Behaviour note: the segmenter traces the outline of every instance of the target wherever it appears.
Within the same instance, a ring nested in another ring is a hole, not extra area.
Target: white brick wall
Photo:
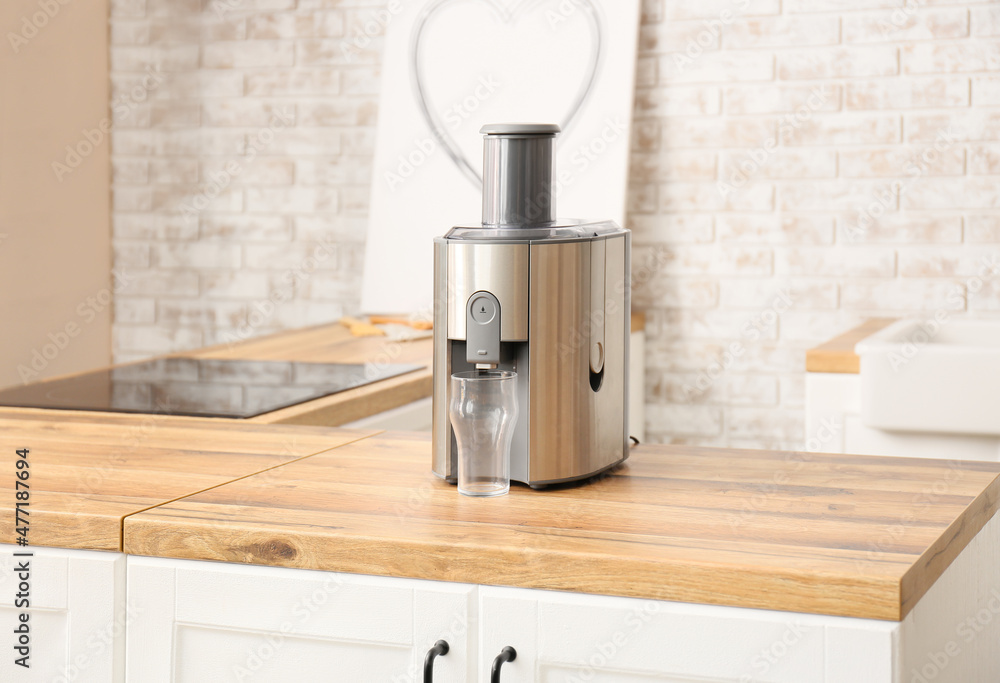
[[[981,271],[983,256],[1000,252],[1000,84],[1000,14],[995,2],[939,3],[922,0],[790,0],[780,2],[646,0],[630,193],[637,264],[656,256],[659,269],[635,294],[649,313],[648,396],[649,434],[656,440],[733,445],[802,447],[805,437],[801,410],[805,349],[869,316],[907,316],[944,308],[991,316],[1000,308],[1000,272],[975,293],[965,291]],[[773,311],[775,295],[784,288],[792,301],[788,311]],[[808,102],[817,87],[827,94],[820,102]],[[765,145],[777,133],[777,143],[771,151]],[[739,355],[725,354],[736,343]]]
[[[134,276],[117,300],[114,339],[116,360],[125,360],[331,320],[357,308],[377,98],[379,35],[351,64],[342,59],[341,43],[382,4],[361,0],[328,3],[315,0],[118,0],[111,3],[113,102],[125,102],[129,116],[118,119],[112,139],[114,175],[114,244],[116,263]],[[161,80],[144,91],[140,84],[151,72]]]
[[[635,246],[636,305],[649,313],[647,366],[649,435],[653,440],[754,447],[803,447],[804,350],[868,317],[917,315],[943,307],[981,316],[1000,316],[1000,273],[980,279],[983,256],[1000,253],[1000,8],[993,2],[905,0],[643,0],[629,203]],[[348,60],[342,47],[385,3],[379,0],[115,0],[112,12],[113,97],[126,99],[130,113],[113,132],[115,253],[117,264],[134,275],[116,303],[115,345],[120,360],[329,320],[356,309],[379,87],[380,36]],[[135,89],[151,68],[162,80],[141,98]],[[285,123],[265,143],[260,137],[278,113]],[[205,196],[235,161],[240,172]],[[203,205],[192,221],[182,208],[198,201]]]

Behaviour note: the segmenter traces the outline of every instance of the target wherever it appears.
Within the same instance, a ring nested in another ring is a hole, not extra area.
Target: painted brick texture
[[[1000,182],[1000,16],[994,3],[917,0],[643,0],[627,222],[634,233],[635,305],[647,311],[647,428],[650,441],[753,447],[804,447],[804,350],[871,316],[927,316],[940,308],[969,316],[1000,316]],[[113,133],[115,265],[134,275],[116,300],[115,349],[119,361],[335,319],[357,309],[377,108],[381,38],[377,20],[386,0],[117,0],[112,3],[112,110],[124,112]]]

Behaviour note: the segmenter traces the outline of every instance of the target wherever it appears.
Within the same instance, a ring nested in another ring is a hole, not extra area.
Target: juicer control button
[[[488,324],[495,318],[497,311],[495,301],[492,297],[478,296],[471,302],[470,309],[471,315],[474,321],[481,324]]]
[[[500,362],[501,330],[501,305],[496,296],[486,290],[471,294],[466,307],[466,361],[476,366],[497,366]]]

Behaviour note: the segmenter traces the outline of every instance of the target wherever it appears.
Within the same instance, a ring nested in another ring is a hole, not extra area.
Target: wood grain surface
[[[29,541],[30,545],[99,550],[121,550],[122,520],[130,514],[371,435],[371,431],[241,424],[237,427],[229,420],[3,408],[0,412],[0,462],[7,463],[7,472],[0,472],[0,543],[15,543],[15,450],[29,448]]]
[[[588,484],[537,491],[514,485],[509,495],[490,499],[467,498],[430,473],[430,439],[423,434],[384,433],[128,517],[124,527],[124,551],[134,554],[340,571],[356,573],[559,590],[894,620],[901,619],[996,511],[1000,489],[1000,464],[665,446],[638,446],[623,467]]]
[[[896,319],[877,318],[867,320],[862,324],[835,338],[817,347],[808,350],[806,356],[806,372],[829,373],[860,374],[860,359],[854,352],[855,345],[860,341],[893,323]]]

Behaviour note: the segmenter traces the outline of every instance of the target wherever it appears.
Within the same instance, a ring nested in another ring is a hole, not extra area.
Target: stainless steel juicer
[[[483,224],[456,227],[435,241],[434,375],[433,380],[433,472],[455,482],[457,446],[448,415],[450,376],[456,372],[487,368],[516,371],[519,412],[511,449],[510,479],[538,487],[590,477],[624,460],[628,454],[628,379],[630,320],[630,231],[612,223],[555,219],[555,139],[560,127],[548,124],[500,124],[484,126]]]

